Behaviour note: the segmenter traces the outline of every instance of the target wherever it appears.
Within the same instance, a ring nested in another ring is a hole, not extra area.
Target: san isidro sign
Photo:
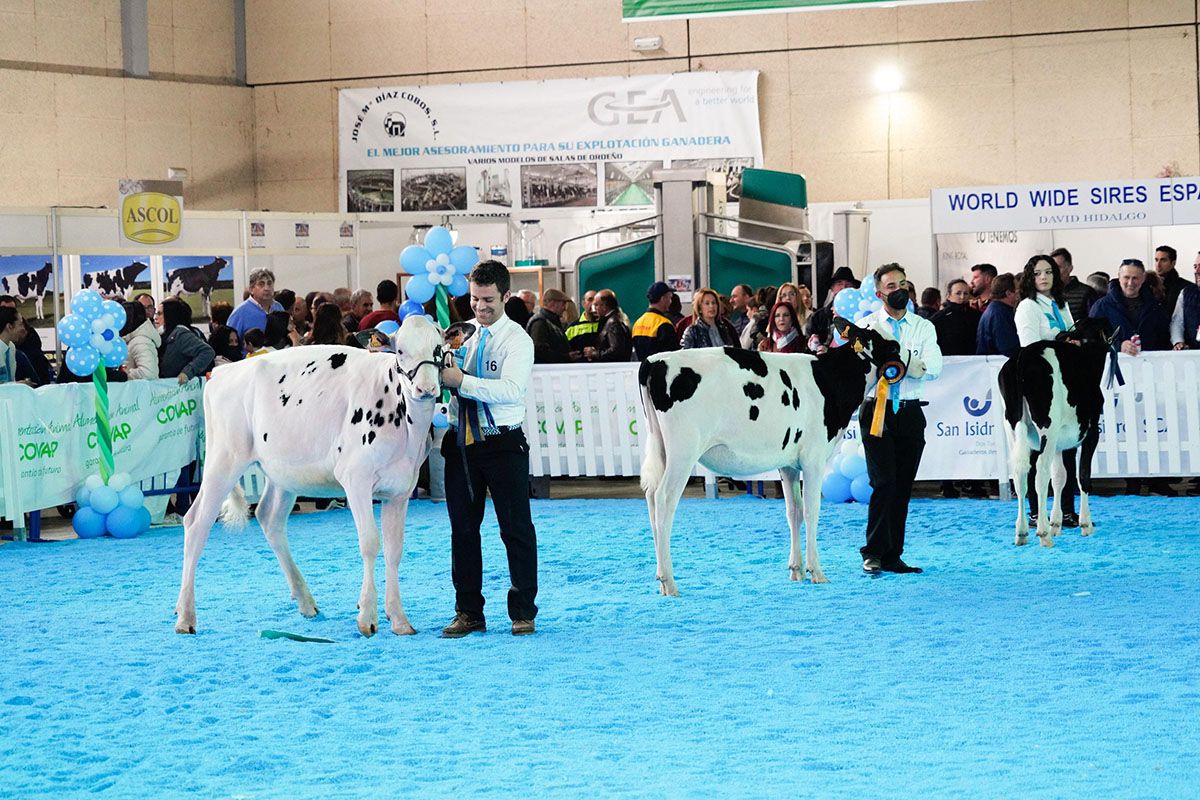
[[[181,233],[183,202],[183,185],[181,181],[121,179],[119,183],[121,238],[143,245],[164,244],[178,239]]]
[[[983,231],[1033,231],[1063,229],[1184,225],[1200,223],[1200,176],[1159,179],[935,189],[931,193],[932,233],[937,234],[968,233]]]

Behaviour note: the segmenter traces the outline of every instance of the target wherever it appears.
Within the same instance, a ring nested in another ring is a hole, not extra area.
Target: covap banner
[[[45,508],[71,501],[77,489],[87,476],[98,471],[99,453],[96,444],[95,391],[91,383],[53,385],[36,390],[13,384],[0,385],[0,403],[9,403],[16,430],[9,434],[15,439],[11,453],[8,444],[12,439],[4,436],[3,471],[15,470],[22,511]],[[174,379],[132,381],[109,384],[113,452],[117,470],[128,473],[137,481],[179,470],[197,457],[197,438],[203,429],[202,382],[194,380],[181,386]]]
[[[339,90],[339,170],[342,212],[425,211],[462,211],[494,213],[562,207],[652,206],[653,202],[652,170],[667,167],[704,167],[729,173],[735,197],[742,169],[762,164],[756,70],[605,78]]]

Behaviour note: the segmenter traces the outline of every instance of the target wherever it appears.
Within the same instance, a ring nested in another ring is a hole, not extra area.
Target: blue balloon
[[[870,483],[869,477],[865,473],[855,477],[851,483],[851,493],[854,500],[864,504],[869,503],[871,497],[873,492],[873,488]]]
[[[131,484],[119,491],[119,501],[121,506],[132,508],[141,508],[144,504],[144,495],[140,487],[135,484]]]
[[[71,311],[89,323],[100,315],[103,302],[102,296],[94,290],[86,289],[76,294],[71,301]]]
[[[91,334],[90,325],[84,323],[82,319],[76,315],[70,313],[59,321],[57,329],[60,341],[67,347],[73,347],[85,344],[89,341]]]
[[[127,473],[124,472],[112,474],[106,484],[115,491],[120,492],[132,483],[131,476]]]
[[[151,514],[149,510],[143,506],[137,510],[139,518],[138,521],[138,525],[139,533],[145,533],[151,526]]]
[[[119,496],[116,491],[107,486],[103,486],[92,491],[89,500],[89,507],[100,515],[111,513],[119,504]]]
[[[475,247],[468,246],[460,246],[452,249],[449,254],[450,261],[455,267],[458,274],[467,275],[471,269],[479,263],[479,254]]]
[[[427,273],[426,263],[435,257],[424,247],[415,244],[405,247],[400,256],[400,263],[403,270],[411,275],[423,275]]]
[[[105,532],[105,517],[86,506],[77,509],[72,519],[72,527],[79,538],[84,539],[96,538],[102,536]]]
[[[424,311],[422,304],[414,300],[409,299],[399,307],[397,314],[401,322],[409,316],[414,314],[423,315]]]
[[[837,293],[833,303],[834,311],[839,315],[850,320],[857,311],[861,299],[859,291],[848,286]]]
[[[111,316],[113,320],[112,326],[117,332],[124,326],[127,320],[127,316],[123,305],[113,300],[107,300],[102,303],[101,314]]]
[[[851,481],[839,472],[833,472],[824,478],[821,489],[824,497],[832,502],[841,503],[847,502],[852,499],[851,486]]]
[[[855,452],[845,457],[841,463],[839,471],[848,479],[853,480],[866,472],[866,461],[864,457]]]
[[[70,348],[66,353],[65,360],[68,369],[77,376],[86,377],[93,374],[100,362],[100,355],[94,348],[85,345]]]
[[[112,349],[102,357],[105,365],[111,368],[118,368],[124,363],[128,355],[128,347],[124,340],[118,337],[112,341]]]
[[[132,538],[138,535],[140,528],[141,517],[138,509],[131,508],[124,506],[118,506],[105,518],[105,525],[107,532],[115,538],[123,539]]]
[[[426,276],[427,272],[422,274],[414,276],[406,283],[405,290],[406,295],[412,300],[418,303],[425,303],[435,295],[435,287]]]
[[[80,508],[89,506],[90,490],[85,484],[77,490],[75,497],[75,504]]]
[[[454,244],[450,233],[445,227],[439,226],[433,226],[426,234],[424,242],[425,248],[427,250],[435,256],[443,253],[448,254],[452,251]]]
[[[467,294],[469,290],[468,280],[465,274],[456,274],[453,278],[451,283],[448,288],[448,293],[452,296],[458,297]]]
[[[385,320],[375,325],[375,329],[387,336],[393,336],[400,328],[400,324],[393,320]]]

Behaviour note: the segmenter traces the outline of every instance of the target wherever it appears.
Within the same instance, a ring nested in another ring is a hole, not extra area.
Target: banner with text
[[[972,266],[983,263],[995,265],[999,273],[1010,273],[1019,274],[1027,260],[1033,255],[1052,252],[1054,244],[1052,231],[1008,231],[982,231],[973,233],[939,234],[934,237],[937,249],[937,287],[944,292],[949,281],[958,278],[970,280]]]
[[[1200,223],[1200,176],[1161,179],[937,189],[931,191],[932,232],[936,234],[987,231],[1024,231],[1087,228],[1163,226]]]
[[[652,171],[666,167],[703,167],[729,173],[735,196],[742,169],[763,163],[758,110],[757,70],[584,79],[339,90],[339,149],[340,205],[342,212],[455,211],[506,213],[516,210],[648,206],[654,203]]]
[[[95,391],[91,383],[54,385],[34,390],[17,384],[0,385],[0,401],[11,404],[15,441],[14,451],[0,455],[6,461],[0,468],[15,471],[22,511],[50,507],[72,500],[78,487],[89,475],[97,472],[99,455],[96,448]],[[196,443],[203,425],[202,382],[195,380],[181,386],[174,379],[132,381],[109,384],[110,415],[116,471],[129,473],[135,482],[181,469],[197,457]]]
[[[961,2],[965,0],[623,0],[623,22],[662,18],[678,18],[817,10],[881,6],[890,8],[901,5],[911,5],[952,2]]]

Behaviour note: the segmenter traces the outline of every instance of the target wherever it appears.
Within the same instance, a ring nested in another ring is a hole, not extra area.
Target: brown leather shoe
[[[458,612],[450,623],[442,631],[442,638],[461,638],[473,633],[486,631],[486,623],[484,619],[473,620],[464,613]]]
[[[535,630],[535,624],[533,620],[517,620],[512,623],[512,635],[517,636],[521,636],[534,634]]]

